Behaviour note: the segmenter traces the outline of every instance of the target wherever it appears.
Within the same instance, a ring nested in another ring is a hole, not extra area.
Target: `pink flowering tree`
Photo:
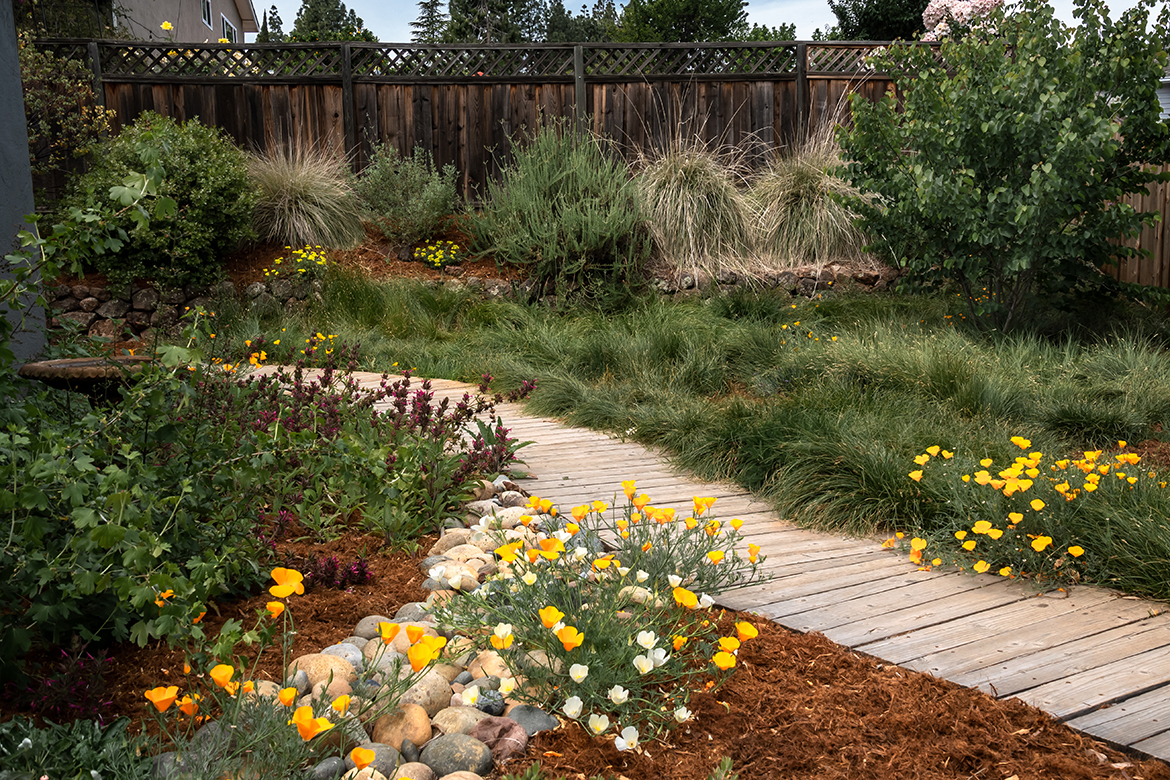
[[[948,38],[959,38],[969,30],[984,27],[991,12],[1002,6],[1004,0],[931,0],[922,15],[925,32],[920,40],[927,41],[938,41]]]

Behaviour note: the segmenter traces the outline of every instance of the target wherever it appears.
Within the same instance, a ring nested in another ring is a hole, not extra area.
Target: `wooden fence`
[[[512,144],[535,126],[538,115],[583,123],[618,142],[628,155],[664,146],[679,137],[698,137],[756,154],[793,142],[801,130],[830,117],[849,92],[859,90],[878,98],[891,83],[868,68],[863,59],[877,43],[774,43],[443,46],[349,43],[224,45],[112,41],[47,40],[36,43],[61,55],[88,60],[104,104],[116,111],[115,131],[149,109],[180,120],[195,119],[221,128],[242,147],[263,151],[274,145],[333,148],[349,152],[358,171],[367,165],[375,142],[387,143],[407,155],[418,145],[431,152],[438,165],[454,164],[463,192],[481,191],[510,159]]]
[[[274,147],[322,147],[347,151],[357,171],[366,166],[376,141],[409,155],[417,145],[431,152],[438,165],[452,164],[459,173],[459,190],[475,198],[512,158],[513,144],[536,125],[538,116],[564,118],[614,139],[628,157],[691,137],[741,150],[755,160],[798,139],[802,131],[832,118],[852,91],[877,100],[891,87],[891,80],[867,67],[865,57],[882,42],[775,42],[761,43],[450,46],[350,43],[228,45],[55,39],[35,42],[61,55],[89,61],[100,98],[116,112],[115,132],[148,109],[181,120],[195,119],[222,128],[240,147],[261,151]],[[1113,272],[1119,279],[1170,288],[1170,183],[1152,185],[1150,195],[1127,200],[1138,210],[1160,212],[1162,223],[1145,230],[1136,244],[1153,254],[1149,259],[1129,261]]]

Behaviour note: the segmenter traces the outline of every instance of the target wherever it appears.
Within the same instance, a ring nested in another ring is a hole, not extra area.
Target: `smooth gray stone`
[[[310,775],[311,780],[334,780],[342,775],[346,770],[346,762],[339,757],[334,756],[325,759],[318,764],[311,770]]]
[[[374,761],[369,765],[388,778],[393,776],[397,767],[401,762],[401,754],[391,746],[382,743],[366,742],[359,747],[375,752]],[[346,770],[356,769],[356,765],[347,753],[344,762]]]
[[[430,767],[439,778],[457,771],[469,771],[484,777],[492,770],[493,760],[490,748],[485,743],[464,734],[446,734],[433,739],[425,745],[420,755],[420,761]]]
[[[518,705],[508,713],[508,717],[519,723],[530,736],[542,731],[556,729],[559,725],[557,718],[539,708],[529,705]]]

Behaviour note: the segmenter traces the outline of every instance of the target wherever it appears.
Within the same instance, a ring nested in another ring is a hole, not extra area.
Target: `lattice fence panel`
[[[411,77],[434,78],[480,76],[504,77],[519,76],[564,76],[573,74],[573,48],[527,48],[405,47],[382,46],[353,48],[352,52],[353,72],[355,76],[378,77]]]
[[[866,64],[865,59],[875,51],[877,47],[869,46],[817,46],[810,44],[808,48],[808,72],[851,73],[864,73],[873,72],[873,68]]]
[[[103,73],[113,76],[142,76],[149,75],[191,77],[208,76],[236,78],[270,78],[294,79],[308,76],[341,75],[341,49],[336,47],[258,48],[231,45],[153,44],[146,45],[102,44],[100,50]]]

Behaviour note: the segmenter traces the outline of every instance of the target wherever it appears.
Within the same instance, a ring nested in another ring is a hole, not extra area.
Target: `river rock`
[[[430,716],[421,705],[406,702],[393,711],[379,717],[370,730],[371,740],[399,749],[404,739],[419,747],[429,741],[432,732]]]
[[[523,726],[513,719],[504,717],[487,717],[473,726],[468,735],[482,742],[488,746],[495,762],[500,763],[525,752],[529,740],[527,732]]]
[[[468,529],[453,529],[442,536],[432,547],[429,552],[430,555],[446,555],[451,549],[466,543],[472,532]]]
[[[405,763],[399,767],[392,780],[436,780],[436,776],[432,769],[419,761]]]
[[[439,778],[457,771],[470,771],[482,776],[490,772],[492,768],[492,756],[490,748],[482,742],[464,734],[446,734],[431,740],[421,753],[421,762],[429,766]]]
[[[508,718],[516,722],[523,727],[527,734],[531,736],[542,731],[557,729],[560,724],[557,718],[541,709],[530,705],[521,704],[511,708],[508,712]]]
[[[452,692],[451,686],[445,677],[434,670],[430,668],[422,678],[404,693],[399,704],[417,704],[425,710],[429,717],[433,717],[444,708],[448,706]]]
[[[466,670],[471,673],[473,680],[489,676],[494,676],[498,678],[511,676],[509,669],[500,654],[492,649],[480,653]]]
[[[305,655],[293,660],[289,665],[286,671],[286,677],[291,677],[298,671],[304,671],[307,676],[310,687],[329,680],[344,680],[347,684],[357,680],[357,673],[353,665],[342,658],[336,656],[314,653]]]
[[[392,619],[382,615],[371,615],[364,618],[358,622],[353,631],[354,635],[367,639],[379,638],[380,634],[378,624],[384,622],[396,622]]]
[[[490,716],[474,707],[468,706],[452,706],[444,709],[435,715],[432,722],[434,726],[438,728],[445,734],[467,734],[479,722]]]
[[[366,742],[357,747],[375,752],[375,758],[366,768],[376,770],[386,777],[392,775],[401,761],[399,752],[391,746],[375,742]],[[347,770],[356,770],[356,764],[349,755],[348,750],[344,760]]]
[[[364,668],[364,659],[362,651],[359,647],[352,644],[344,643],[339,643],[325,648],[320,651],[320,654],[335,656],[343,659],[349,662],[354,668],[356,672],[360,674]]]

